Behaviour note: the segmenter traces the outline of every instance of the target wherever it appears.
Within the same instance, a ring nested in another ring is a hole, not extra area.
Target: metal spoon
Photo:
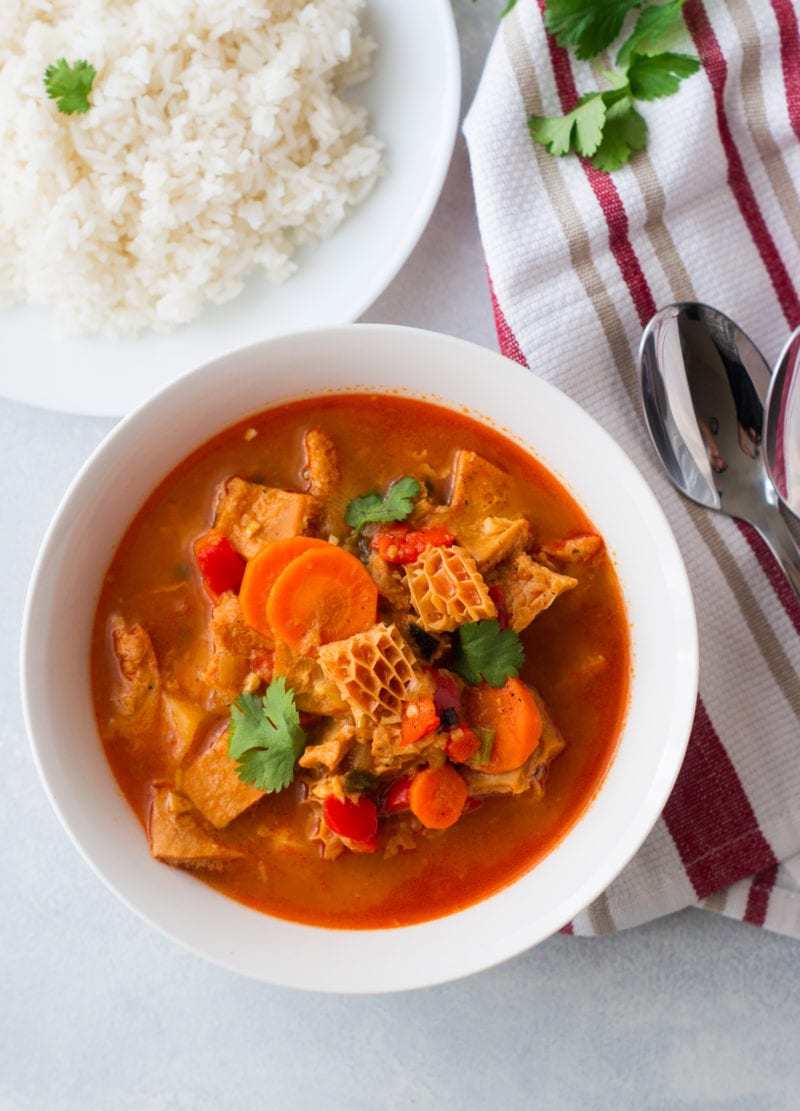
[[[640,346],[639,359],[645,419],[657,452],[673,484],[687,497],[701,505],[750,523],[764,539],[800,599],[800,552],[780,512],[777,494],[762,459],[763,407],[771,372],[762,355],[741,329],[725,315],[706,305],[687,302],[668,306],[656,314],[645,329]]]
[[[800,517],[800,327],[788,340],[775,366],[766,397],[763,447],[767,470],[781,500],[794,515]]]

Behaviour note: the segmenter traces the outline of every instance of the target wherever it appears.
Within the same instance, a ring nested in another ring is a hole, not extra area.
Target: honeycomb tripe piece
[[[497,617],[497,610],[475,561],[466,549],[454,544],[451,548],[429,546],[415,563],[406,565],[406,573],[412,604],[423,629],[435,632],[452,631],[462,624]]]
[[[416,680],[411,651],[394,625],[376,624],[365,632],[357,633],[346,639],[329,643],[319,649],[318,660],[326,674],[334,680],[357,721],[366,718],[374,722],[388,718],[399,718],[409,684]]]

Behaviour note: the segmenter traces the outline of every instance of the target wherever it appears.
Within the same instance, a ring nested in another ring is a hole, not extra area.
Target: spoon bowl
[[[795,516],[800,517],[800,327],[788,339],[779,357],[768,388],[765,406],[764,455],[766,466],[775,489],[782,502]]]
[[[655,315],[644,331],[639,354],[640,376],[645,420],[656,450],[673,484],[687,497],[701,506],[750,523],[767,543],[800,598],[800,553],[780,512],[778,495],[765,465],[762,448],[764,432],[764,403],[770,383],[770,368],[753,342],[729,317],[705,304],[686,302],[667,306]]]

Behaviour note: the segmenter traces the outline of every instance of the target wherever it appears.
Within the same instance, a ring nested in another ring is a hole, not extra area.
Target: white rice
[[[373,44],[360,27],[364,0],[0,0],[0,300],[49,305],[64,332],[131,335],[146,327],[162,331],[193,319],[207,302],[222,303],[237,295],[251,270],[262,267],[269,282],[282,282],[294,272],[296,248],[330,235],[371,189],[381,171],[381,144],[367,133],[366,110],[342,98],[343,88],[367,77]],[[44,69],[61,58],[88,61],[97,71],[87,114],[65,116],[44,92]]]

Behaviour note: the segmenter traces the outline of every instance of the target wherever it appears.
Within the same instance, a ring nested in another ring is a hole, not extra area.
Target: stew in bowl
[[[502,961],[556,932],[605,889],[641,844],[664,806],[685,751],[696,695],[697,644],[691,597],[680,555],[657,502],[623,452],[577,405],[521,367],[470,343],[402,327],[357,325],[281,337],[209,363],[166,387],[117,426],[75,478],[47,534],[32,577],[23,625],[22,686],[27,725],[42,781],[67,831],[96,872],[135,911],[181,944],[224,966],[266,982],[324,991],[391,991],[442,982]]]

